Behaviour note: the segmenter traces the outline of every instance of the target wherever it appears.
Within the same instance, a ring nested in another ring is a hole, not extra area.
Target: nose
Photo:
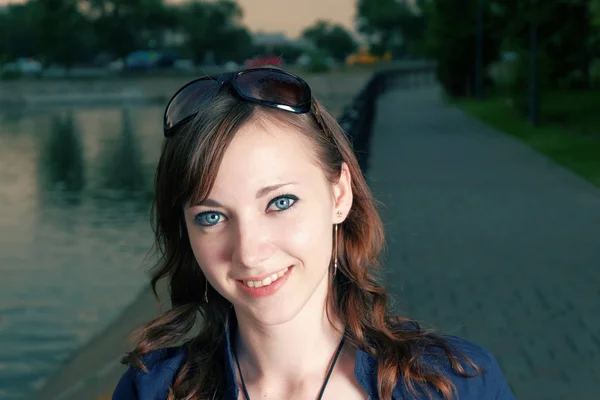
[[[271,238],[268,230],[266,226],[262,225],[256,221],[238,221],[237,225],[236,234],[237,238],[234,242],[234,247],[232,253],[232,261],[235,263],[247,268],[258,268],[263,266],[267,260],[271,258],[275,251],[275,245],[271,242]]]

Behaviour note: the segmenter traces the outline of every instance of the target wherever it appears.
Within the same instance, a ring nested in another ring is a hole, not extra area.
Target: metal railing
[[[396,88],[411,88],[436,84],[436,65],[432,63],[425,63],[424,65],[405,67],[395,67],[384,68],[374,74],[352,103],[345,109],[339,119],[339,123],[351,139],[357,157],[362,171],[366,170],[368,162],[369,148],[372,127],[376,114],[376,107],[379,97],[388,90]]]

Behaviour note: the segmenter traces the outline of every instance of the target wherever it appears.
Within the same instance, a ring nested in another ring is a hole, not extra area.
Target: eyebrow
[[[266,186],[258,190],[256,194],[256,198],[258,199],[262,197],[263,197],[271,192],[276,190],[284,186],[295,184],[297,184],[297,182],[289,182],[285,183],[277,184],[274,185]]]
[[[257,191],[256,195],[256,199],[261,198],[274,191],[282,187],[290,185],[297,184],[297,182],[288,182],[284,183],[276,184],[263,187]],[[220,203],[215,200],[211,199],[206,199],[194,205],[196,206],[200,206],[215,207],[224,208]]]

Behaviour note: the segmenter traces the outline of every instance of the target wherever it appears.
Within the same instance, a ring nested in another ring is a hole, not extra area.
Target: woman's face
[[[218,171],[214,185],[206,200],[185,210],[186,224],[192,248],[197,261],[212,287],[233,304],[237,314],[241,313],[263,324],[273,325],[285,322],[296,316],[311,299],[325,299],[328,288],[328,270],[332,253],[333,225],[342,222],[350,208],[352,200],[349,172],[345,164],[339,182],[331,184],[314,160],[311,141],[293,128],[263,119],[260,124],[249,123],[242,127],[226,151]]]

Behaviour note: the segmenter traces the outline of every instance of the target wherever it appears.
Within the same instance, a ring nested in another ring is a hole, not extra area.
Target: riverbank
[[[33,110],[44,108],[61,106],[70,107],[89,107],[143,105],[152,104],[165,104],[175,91],[192,78],[187,76],[146,77],[139,77],[92,80],[44,80],[40,81],[30,80],[0,82],[0,108],[6,109]],[[373,73],[367,70],[350,72],[327,74],[308,74],[302,77],[310,84],[315,96],[335,115],[339,115],[343,108],[364,85]]]
[[[165,104],[173,93],[188,81],[206,73],[174,72],[157,74],[102,75],[82,78],[57,78],[0,80],[0,109],[30,109],[61,106],[104,106],[142,104]],[[384,70],[421,67],[432,64],[427,61],[402,61],[364,67],[348,67],[328,72],[314,73],[291,69],[291,71],[300,75],[310,84],[316,97],[335,115],[341,113],[343,105],[348,103],[374,73]],[[206,71],[212,73],[216,71]]]
[[[150,288],[144,288],[135,301],[123,311],[121,315],[103,331],[91,339],[88,344],[75,353],[53,376],[49,377],[42,389],[31,396],[30,400],[40,400],[95,399],[106,394],[109,387],[114,387],[126,368],[120,364],[121,357],[132,348],[132,342],[128,339],[133,331],[160,314],[161,304],[154,298]],[[167,291],[162,288],[160,295],[162,301],[168,302]]]

